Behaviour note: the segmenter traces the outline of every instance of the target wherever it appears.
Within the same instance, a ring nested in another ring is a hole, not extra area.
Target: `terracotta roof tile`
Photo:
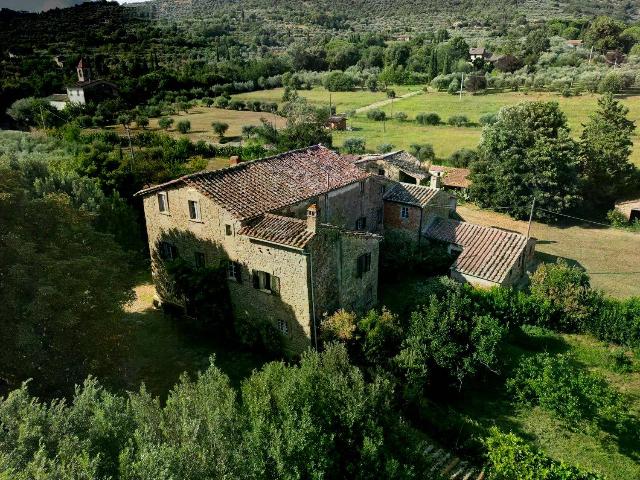
[[[249,219],[345,186],[365,179],[371,176],[328,148],[319,145],[249,162],[243,162],[238,165],[214,171],[206,171],[188,175],[172,181],[142,190],[136,194],[143,196],[161,189],[185,185],[192,186],[224,208],[240,220]]]
[[[378,154],[362,156],[357,163],[366,163],[372,161],[382,160],[391,164],[419,179],[427,178],[429,176],[427,170],[416,157],[403,150],[382,154]]]
[[[459,272],[494,282],[501,283],[516,263],[528,245],[529,241],[524,235],[495,228],[482,226],[470,223],[453,220],[447,220],[438,218],[424,232],[426,237],[461,246],[463,250],[451,268]]]
[[[433,200],[439,190],[424,186],[414,184],[398,183],[384,195],[384,200],[397,203],[401,203],[415,206],[423,208]]]
[[[467,188],[471,185],[471,181],[469,180],[470,170],[465,168],[458,168],[446,166],[432,165],[429,170],[432,171],[444,172],[442,179],[444,187],[445,186],[463,188]]]
[[[241,228],[239,235],[245,235],[251,238],[262,240],[278,244],[303,249],[314,237],[316,233],[307,230],[307,221],[299,219],[271,214],[266,214],[254,222]]]

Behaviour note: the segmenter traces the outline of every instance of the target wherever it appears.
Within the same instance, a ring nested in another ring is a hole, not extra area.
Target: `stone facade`
[[[308,347],[323,316],[341,308],[363,311],[375,305],[377,296],[379,237],[366,233],[347,232],[345,228],[354,226],[358,217],[367,217],[366,227],[372,230],[380,230],[374,207],[381,204],[381,188],[371,178],[283,209],[281,213],[300,218],[314,200],[329,207],[325,216],[320,207],[320,219],[328,218],[334,225],[321,225],[310,244],[301,249],[254,239],[238,233],[244,224],[195,188],[187,186],[177,186],[145,195],[143,200],[152,262],[152,273],[160,301],[181,305],[182,301],[173,295],[160,256],[161,242],[165,242],[175,247],[179,257],[196,265],[196,254],[203,254],[207,266],[226,268],[231,261],[237,273],[228,278],[231,303],[235,316],[267,320],[284,331],[289,351],[299,352]],[[257,288],[253,284],[253,272],[265,272],[279,284],[278,292]],[[356,273],[358,256],[370,254],[370,269],[359,277]],[[189,201],[199,204],[199,220],[191,220],[189,210]],[[168,210],[161,213],[159,195],[163,197]]]

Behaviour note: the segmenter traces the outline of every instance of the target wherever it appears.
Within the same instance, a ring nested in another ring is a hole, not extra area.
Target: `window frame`
[[[196,268],[202,268],[206,267],[206,256],[204,252],[199,251],[195,251],[194,254],[194,260]]]
[[[403,220],[408,220],[410,217],[410,211],[408,206],[401,206],[400,214],[400,218]]]
[[[229,224],[225,224],[225,235],[228,236],[232,236],[233,234],[232,226]]]
[[[158,212],[166,215],[170,214],[169,204],[168,197],[168,192],[166,191],[161,191],[156,193],[156,199],[158,206]],[[164,209],[161,208],[161,206],[164,206]],[[161,198],[163,199],[161,204]]]
[[[190,221],[197,222],[202,222],[202,218],[200,206],[200,202],[197,200],[188,199],[188,207],[189,217]],[[191,206],[194,205],[194,209],[195,217],[192,216],[192,211]]]
[[[227,265],[227,279],[234,281],[241,284],[242,282],[242,266],[239,262],[233,261],[229,261]]]
[[[358,231],[365,231],[367,227],[367,217],[365,216],[361,216],[363,217],[359,217],[356,221],[355,229]]]
[[[158,251],[160,258],[164,261],[172,261],[178,258],[178,251],[177,247],[169,242],[165,241],[160,241]]]
[[[278,296],[280,295],[280,278],[268,272],[260,270],[252,270],[252,284],[255,289],[260,291],[266,293]]]
[[[290,328],[288,320],[278,319],[276,321],[276,327],[277,329],[282,335],[286,337],[290,337],[291,333],[291,329]]]
[[[357,278],[363,278],[365,274],[371,271],[372,257],[371,251],[366,253],[359,255],[356,260],[356,274]]]

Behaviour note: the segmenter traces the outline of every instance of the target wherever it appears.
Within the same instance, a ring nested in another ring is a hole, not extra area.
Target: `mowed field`
[[[242,127],[246,125],[260,125],[262,118],[274,124],[279,128],[285,126],[286,120],[280,116],[264,112],[258,112],[227,110],[203,106],[197,106],[184,113],[170,116],[174,121],[173,125],[167,132],[170,136],[179,137],[185,136],[195,142],[202,140],[212,143],[219,143],[219,138],[213,131],[211,124],[216,121],[228,123],[229,128],[225,135],[227,141],[238,140],[242,132]],[[184,135],[176,130],[177,123],[187,119],[191,124],[191,131]],[[158,124],[159,118],[152,118],[148,127],[152,130],[159,130]],[[123,127],[119,124],[116,128],[121,131]]]
[[[334,146],[341,146],[347,138],[360,137],[365,139],[367,151],[376,151],[379,145],[389,143],[400,149],[408,149],[412,143],[431,143],[438,157],[444,158],[461,148],[475,148],[481,140],[482,129],[478,124],[480,117],[487,113],[497,113],[501,107],[527,101],[557,101],[566,115],[573,135],[577,138],[582,130],[582,126],[596,109],[599,95],[587,94],[566,98],[554,93],[534,93],[508,92],[479,95],[464,94],[461,101],[458,96],[442,92],[422,92],[422,86],[392,86],[398,97],[414,91],[421,93],[405,98],[398,98],[391,104],[380,107],[389,115],[402,111],[408,115],[408,122],[393,120],[385,122],[375,122],[367,119],[365,112],[353,114],[348,123],[350,131],[334,132]],[[386,92],[353,91],[355,92],[331,92],[331,102],[339,113],[347,113],[374,103],[387,100]],[[434,112],[440,115],[443,122],[453,115],[464,115],[476,125],[471,127],[421,126],[414,121],[417,114]],[[236,95],[238,99],[282,102],[283,88]],[[310,90],[297,92],[316,106],[329,104],[329,92],[320,86]],[[629,117],[640,125],[640,96],[623,96],[619,98],[629,109]],[[640,167],[640,136],[633,139],[638,147],[633,150],[632,161]]]
[[[538,261],[553,262],[558,258],[565,258],[569,263],[580,264],[590,276],[592,286],[603,291],[612,296],[621,298],[640,295],[640,234],[613,228],[607,228],[589,224],[571,224],[558,226],[532,222],[531,235],[537,239],[536,256]],[[480,209],[472,204],[459,205],[457,212],[464,220],[482,225],[493,226],[525,234],[527,230],[527,223],[513,219],[503,214]]]

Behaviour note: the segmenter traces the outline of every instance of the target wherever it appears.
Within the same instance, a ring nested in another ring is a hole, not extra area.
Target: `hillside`
[[[38,12],[46,11],[57,8],[66,8],[83,3],[85,0],[3,0],[1,7],[17,11]]]
[[[158,17],[182,17],[205,16],[218,11],[243,9],[245,13],[272,20],[303,24],[315,24],[335,28],[345,24],[355,30],[368,29],[373,26],[393,30],[419,30],[429,26],[459,23],[477,25],[498,25],[524,15],[530,19],[560,17],[583,17],[597,15],[607,15],[626,20],[639,19],[640,3],[636,0],[593,0],[586,2],[578,0],[557,1],[551,0],[496,0],[450,0],[446,1],[426,0],[352,0],[341,2],[326,0],[313,1],[297,0],[249,0],[241,2],[237,0],[154,0],[147,8],[153,8]]]

